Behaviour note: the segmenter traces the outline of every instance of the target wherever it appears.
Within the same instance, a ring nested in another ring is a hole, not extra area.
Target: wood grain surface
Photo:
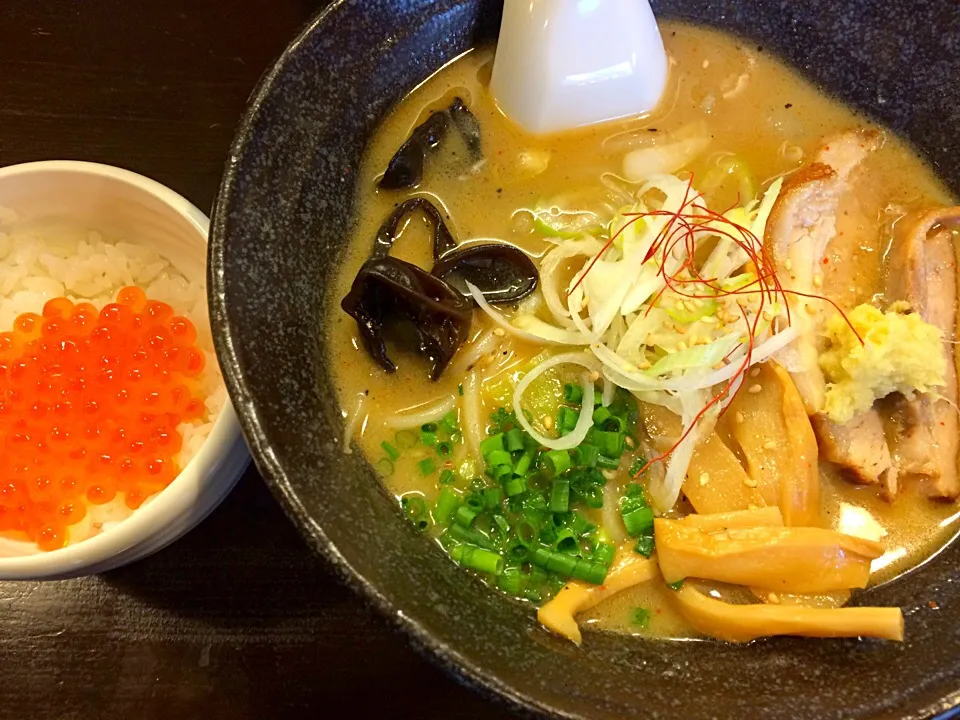
[[[507,718],[506,710],[462,688],[410,649],[407,642],[333,577],[324,562],[309,553],[252,468],[234,492],[206,522],[171,547],[135,565],[97,577],[48,583],[0,582],[0,719],[127,719],[340,717]],[[0,165],[45,159],[80,159],[118,165],[157,179],[209,212],[233,131],[255,82],[295,33],[326,2],[302,0],[0,0]]]

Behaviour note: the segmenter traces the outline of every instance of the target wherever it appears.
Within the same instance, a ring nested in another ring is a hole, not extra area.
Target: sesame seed
[[[624,442],[625,446],[629,449],[633,449],[636,447],[636,443],[631,436],[628,435],[624,437]]]
[[[744,416],[742,412],[738,411],[737,413],[736,411],[735,418],[737,423],[741,424],[745,422],[745,420]]]
[[[816,307],[815,308],[812,304],[808,304],[804,306],[806,311],[809,315],[815,315],[818,311]]]
[[[748,390],[749,394],[756,394],[762,391],[762,386],[759,384],[753,384],[755,385],[750,386]]]
[[[777,444],[774,440],[769,440],[764,443],[763,448],[767,450],[773,450],[777,448]]]
[[[553,426],[554,422],[552,417],[546,414],[541,421],[542,426],[547,430],[550,430]]]
[[[651,362],[647,360],[643,360],[637,367],[641,370],[646,370],[651,368],[652,366]]]
[[[767,322],[771,322],[773,320],[774,316],[769,310],[764,310],[762,314],[763,319]]]
[[[708,484],[710,478],[708,472],[702,472],[699,478],[699,485],[704,486]]]
[[[717,322],[717,318],[713,316],[706,316],[700,319],[702,323],[709,324],[714,324]]]
[[[776,593],[770,592],[767,598],[768,602],[772,604],[780,604],[780,599]]]
[[[756,488],[758,483],[754,480],[750,478],[746,478],[743,482],[746,487],[751,488]]]
[[[785,268],[788,272],[792,270],[792,262],[789,258],[785,260],[784,265]]]
[[[493,334],[498,337],[504,337],[506,333],[504,329],[499,327],[495,329],[494,328]]]
[[[751,369],[750,373],[750,377],[754,378],[760,375],[760,368],[756,367],[755,367]]]
[[[679,325],[675,325],[675,331],[679,334],[683,335],[687,332],[687,328],[683,326]]]
[[[589,374],[589,379],[591,382],[595,382],[600,379],[600,375],[599,371],[594,371]]]
[[[677,345],[677,349],[681,351],[683,351],[687,349],[687,345],[684,341],[680,341]]]
[[[819,274],[815,274],[813,278],[813,283],[814,287],[821,287],[823,283],[823,279],[821,275]]]

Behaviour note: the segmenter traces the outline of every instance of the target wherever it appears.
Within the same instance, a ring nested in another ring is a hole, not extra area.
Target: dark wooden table
[[[101,576],[61,582],[0,582],[0,717],[20,720],[90,718],[130,719],[335,717],[506,718],[504,709],[462,688],[419,656],[357,597],[339,583],[321,559],[311,556],[252,468],[233,493],[209,519],[175,545],[136,565]],[[324,0],[0,0],[0,165],[45,159],[79,159],[114,164],[148,175],[180,192],[202,209],[211,208],[233,129],[259,76]]]

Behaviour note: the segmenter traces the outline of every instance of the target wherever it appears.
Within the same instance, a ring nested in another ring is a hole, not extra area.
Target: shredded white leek
[[[612,401],[611,383],[634,393],[639,399],[666,407],[680,416],[685,436],[668,458],[666,472],[650,489],[656,511],[668,511],[676,501],[697,440],[733,395],[730,391],[703,413],[722,386],[739,383],[746,366],[760,363],[783,351],[797,336],[796,329],[771,322],[782,310],[768,285],[759,282],[753,260],[763,255],[763,235],[782,182],[776,180],[761,197],[720,215],[711,212],[690,182],[666,173],[649,174],[649,168],[666,169],[651,160],[671,154],[675,160],[697,150],[701,140],[689,136],[669,145],[635,150],[630,162],[646,157],[652,161],[645,174],[637,172],[627,176],[639,183],[634,202],[624,207],[609,223],[606,235],[559,239],[541,261],[543,296],[548,314],[520,313],[510,321],[488,306],[477,289],[469,287],[479,306],[509,333],[533,342],[561,345],[588,345],[593,357],[582,353],[564,353],[538,366],[518,384],[513,405],[522,426],[547,448],[572,448],[584,438],[591,422],[586,401],[576,431],[562,438],[548,438],[535,431],[522,413],[522,392],[542,373],[559,363],[576,363],[590,370],[600,369],[605,380],[604,403]],[[566,289],[559,278],[570,270],[575,271]],[[593,383],[584,382],[585,395],[593,392]],[[701,248],[708,254],[704,262],[696,252]]]
[[[547,371],[559,365],[566,364],[578,365],[590,371],[600,371],[600,364],[596,359],[584,353],[563,353],[549,358],[535,367],[520,380],[515,389],[513,397],[513,409],[516,417],[522,428],[541,445],[556,450],[571,449],[582,443],[593,424],[592,417],[594,406],[594,384],[586,373],[582,376],[583,394],[581,410],[576,427],[568,434],[558,438],[550,438],[542,434],[533,427],[524,415],[522,404],[523,395],[531,383]]]

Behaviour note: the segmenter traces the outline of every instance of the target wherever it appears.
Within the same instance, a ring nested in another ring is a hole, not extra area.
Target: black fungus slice
[[[455,127],[469,150],[474,161],[480,160],[482,156],[482,142],[479,122],[462,100],[457,96],[447,111],[453,121]]]
[[[450,122],[448,111],[434,112],[420,125],[415,128],[408,139],[401,146],[390,161],[384,174],[378,184],[380,188],[393,190],[413,187],[421,183],[426,155],[440,144],[445,136]]]
[[[387,355],[385,333],[410,346],[431,363],[430,379],[437,380],[456,352],[469,336],[472,318],[472,304],[459,292],[444,281],[407,262],[390,257],[368,259],[357,275],[350,291],[341,303],[342,309],[354,318],[367,351],[376,362],[388,372],[394,372],[397,368]]]
[[[470,283],[478,288],[489,304],[513,304],[535,291],[539,281],[539,274],[536,266],[529,256],[515,246],[505,243],[483,243],[456,249],[443,255],[434,265],[431,274],[442,279],[472,300],[466,282]]]
[[[370,258],[383,258],[388,256],[397,237],[398,229],[403,218],[414,212],[421,212],[429,221],[433,229],[433,256],[435,260],[456,248],[456,242],[445,224],[441,213],[427,198],[417,197],[405,201],[399,204],[381,226],[374,241],[374,247]]]
[[[478,121],[458,96],[448,109],[432,113],[427,119],[413,130],[409,138],[404,142],[391,159],[385,172],[378,184],[381,189],[394,190],[415,187],[422,181],[426,156],[444,141],[451,121],[462,138],[475,161],[482,157],[482,150],[480,128]]]

